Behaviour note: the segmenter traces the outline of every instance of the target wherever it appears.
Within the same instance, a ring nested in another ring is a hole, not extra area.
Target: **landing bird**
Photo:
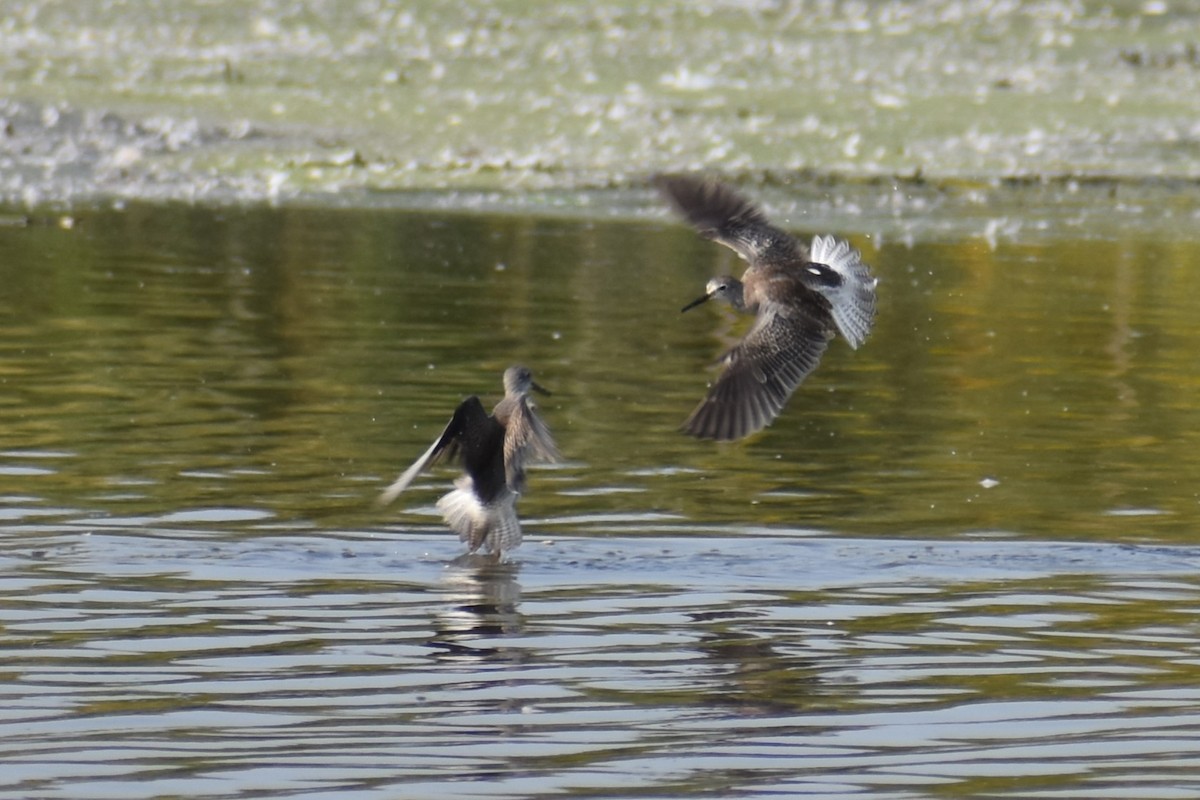
[[[760,430],[776,418],[793,392],[816,367],[833,334],[838,331],[854,349],[869,335],[876,314],[876,282],[856,250],[834,237],[814,236],[811,249],[770,223],[760,208],[733,190],[716,182],[685,176],[657,176],[653,182],[677,212],[704,236],[732,249],[749,264],[741,280],[725,275],[708,281],[705,294],[683,308],[684,312],[714,297],[757,316],[745,338],[721,357],[725,370],[681,428],[686,432],[701,439],[736,440]]]
[[[560,457],[548,428],[537,414],[530,398],[530,390],[551,394],[534,382],[530,369],[513,365],[504,372],[505,396],[488,416],[478,397],[472,395],[459,405],[446,428],[430,448],[397,479],[379,498],[380,505],[386,505],[395,499],[421,471],[444,456],[461,461],[465,473],[455,481],[455,488],[436,503],[445,521],[474,554],[482,545],[499,558],[520,545],[522,534],[516,511],[516,502],[525,485],[525,465],[533,461],[556,461]]]

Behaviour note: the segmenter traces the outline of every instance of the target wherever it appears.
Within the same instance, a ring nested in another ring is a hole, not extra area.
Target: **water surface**
[[[1196,240],[1050,228],[1032,236],[852,237],[881,278],[879,327],[858,352],[837,341],[773,427],[741,445],[698,443],[676,432],[713,374],[707,367],[740,325],[715,307],[678,314],[714,273],[739,269],[732,256],[660,217],[634,221],[376,210],[157,207],[134,204],[119,209],[7,215],[1,234],[0,558],[6,599],[0,612],[2,792],[11,798],[233,796],[495,797],[867,794],[897,797],[1188,796],[1198,791],[1197,502],[1200,364]],[[528,540],[507,565],[467,561],[432,507],[454,472],[434,470],[384,512],[373,497],[436,436],[463,395],[497,398],[502,368],[521,360],[555,393],[541,405],[568,461],[534,471],[521,505]]]

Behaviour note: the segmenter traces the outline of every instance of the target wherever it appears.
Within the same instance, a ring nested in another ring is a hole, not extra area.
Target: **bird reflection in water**
[[[434,631],[428,643],[439,651],[438,660],[461,661],[513,662],[523,660],[525,652],[521,649],[498,646],[495,638],[522,633],[525,621],[519,610],[521,587],[517,579],[520,565],[514,562],[498,562],[492,557],[476,553],[463,555],[447,566],[441,588],[445,603],[433,620]]]

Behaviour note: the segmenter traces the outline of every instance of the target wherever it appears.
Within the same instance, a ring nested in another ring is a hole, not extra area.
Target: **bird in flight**
[[[831,338],[839,332],[854,349],[864,342],[875,320],[877,281],[850,244],[830,236],[815,236],[810,247],[770,223],[760,208],[735,191],[715,181],[695,177],[661,175],[653,182],[674,209],[703,236],[730,248],[749,264],[741,279],[726,275],[708,281],[705,294],[682,308],[683,312],[714,298],[755,315],[754,323],[742,340],[720,358],[725,368],[681,429],[698,438],[726,441],[740,439],[762,429],[775,419],[799,384],[815,369]]]
[[[536,411],[530,397],[531,390],[550,394],[535,382],[529,368],[513,365],[504,372],[505,395],[489,416],[477,396],[470,396],[459,405],[445,429],[429,449],[383,492],[379,499],[381,506],[390,503],[427,467],[445,457],[461,462],[464,472],[455,482],[455,488],[437,501],[437,505],[446,523],[468,547],[468,553],[475,553],[482,545],[499,559],[521,544],[522,534],[516,511],[516,502],[526,483],[525,465],[534,461],[557,461],[560,457],[549,430]]]

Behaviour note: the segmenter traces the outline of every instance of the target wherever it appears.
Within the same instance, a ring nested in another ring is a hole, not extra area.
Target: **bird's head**
[[[743,283],[731,276],[726,275],[713,278],[707,282],[705,294],[685,306],[681,311],[685,312],[711,299],[715,299],[726,302],[738,309],[744,308]]]

